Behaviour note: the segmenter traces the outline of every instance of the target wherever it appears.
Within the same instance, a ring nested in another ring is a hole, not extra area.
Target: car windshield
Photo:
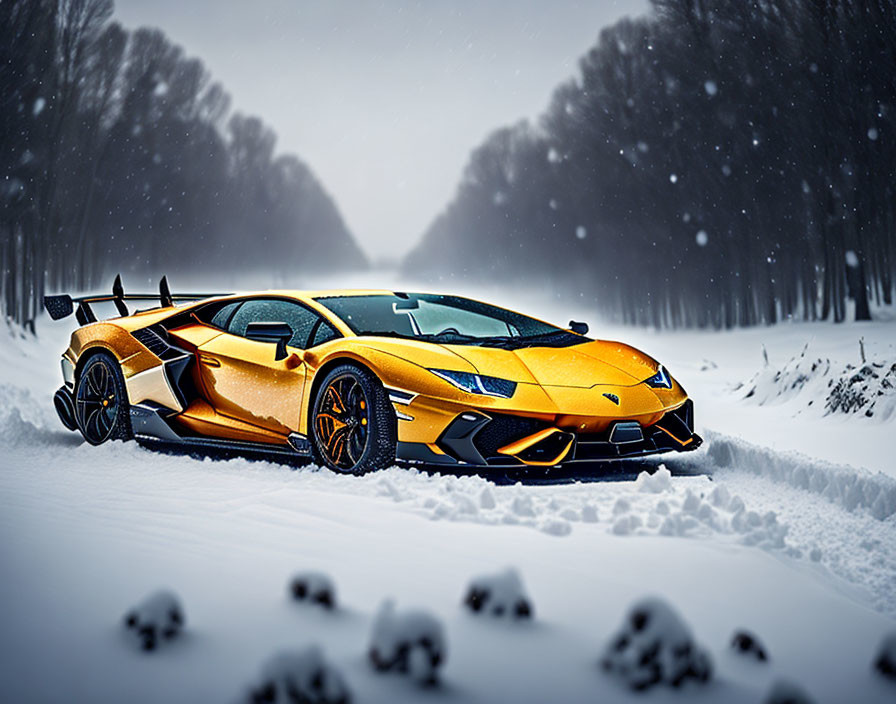
[[[589,341],[584,337],[521,314],[484,303],[455,296],[431,294],[374,294],[370,295],[321,297],[316,299],[341,319],[358,335],[378,335],[445,343],[503,347],[511,349],[535,346],[567,346]]]

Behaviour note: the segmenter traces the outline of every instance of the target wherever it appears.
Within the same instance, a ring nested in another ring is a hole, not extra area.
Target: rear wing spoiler
[[[125,294],[120,275],[116,275],[111,295],[96,295],[80,297],[73,297],[68,294],[45,296],[43,301],[45,309],[53,320],[60,320],[75,312],[77,321],[81,326],[98,321],[91,307],[92,303],[113,302],[119,314],[123,317],[131,315],[125,301],[153,301],[158,303],[160,308],[170,307],[180,301],[194,301],[218,296],[229,295],[225,293],[180,293],[172,294],[165,275],[160,281],[158,294]]]

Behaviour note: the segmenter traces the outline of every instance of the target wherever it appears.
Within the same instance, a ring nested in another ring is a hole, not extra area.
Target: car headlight
[[[657,373],[643,382],[652,388],[659,388],[672,389],[672,379],[671,377],[662,365],[659,365]]]
[[[503,398],[508,398],[512,397],[517,386],[516,382],[494,377],[464,372],[439,369],[429,369],[429,371],[462,390],[469,393],[493,396]]]

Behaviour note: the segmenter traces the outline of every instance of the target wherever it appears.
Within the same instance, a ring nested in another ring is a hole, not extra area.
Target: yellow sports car
[[[286,290],[226,295],[171,294],[164,278],[158,294],[125,295],[118,277],[111,295],[74,298],[66,295],[45,297],[45,307],[54,320],[76,313],[80,324],[62,358],[63,384],[53,399],[62,423],[92,444],[127,438],[163,445],[182,445],[308,458],[341,473],[362,473],[400,463],[493,467],[544,466],[697,449],[702,439],[694,433],[693,403],[664,367],[645,354],[623,343],[589,339],[587,325],[571,321],[569,330],[496,306],[452,295],[365,290],[311,291]],[[98,304],[114,305],[119,317],[98,321],[93,308]],[[156,301],[157,307],[130,313],[130,301]]]

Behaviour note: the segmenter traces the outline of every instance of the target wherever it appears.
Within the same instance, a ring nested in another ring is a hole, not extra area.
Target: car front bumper
[[[620,419],[610,423],[601,432],[584,432],[535,418],[475,410],[458,413],[434,443],[398,441],[397,460],[409,463],[498,467],[554,466],[573,462],[590,462],[650,455],[673,451],[693,451],[702,444],[702,438],[694,432],[693,402],[689,399],[677,407],[669,410],[655,422],[646,426],[630,419]]]

